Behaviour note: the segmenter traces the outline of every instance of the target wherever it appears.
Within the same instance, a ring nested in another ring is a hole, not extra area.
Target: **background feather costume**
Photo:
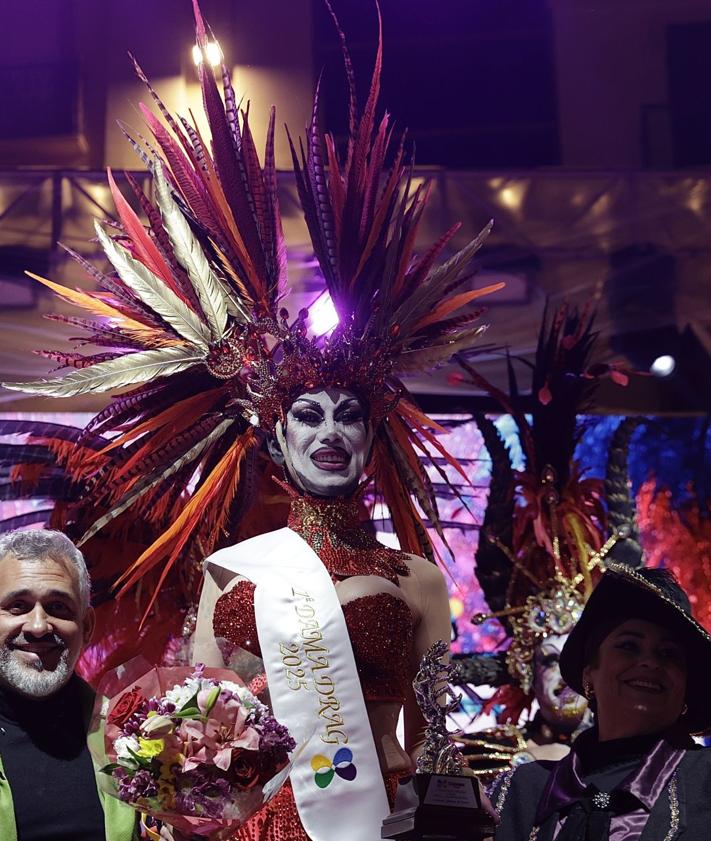
[[[355,392],[367,406],[375,434],[369,476],[389,509],[402,549],[432,558],[422,516],[441,533],[436,501],[421,460],[432,450],[462,471],[434,434],[442,431],[417,408],[399,377],[440,364],[480,336],[479,313],[461,309],[495,287],[472,290],[467,265],[487,235],[491,225],[445,262],[440,257],[459,227],[454,226],[421,255],[413,249],[427,194],[426,185],[411,189],[412,163],[406,162],[403,141],[394,146],[389,115],[377,116],[382,54],[379,44],[367,102],[359,115],[350,56],[339,28],[349,90],[349,133],[344,155],[339,155],[333,138],[319,128],[318,88],[305,141],[290,142],[301,205],[325,285],[339,315],[339,324],[329,337],[310,336],[307,310],[291,315],[281,304],[287,292],[286,253],[278,205],[272,110],[262,164],[255,149],[247,111],[238,107],[227,67],[221,67],[222,96],[209,61],[200,64],[200,78],[209,139],[183,117],[172,117],[137,66],[162,119],[140,106],[153,138],[149,143],[129,139],[153,176],[153,198],[130,181],[148,224],[146,228],[108,174],[121,225],[118,234],[96,222],[96,234],[115,272],[106,275],[74,255],[99,286],[96,292],[78,292],[37,276],[37,280],[84,311],[83,317],[55,317],[82,329],[81,343],[97,346],[95,354],[46,352],[69,372],[35,382],[4,384],[7,388],[58,398],[93,392],[111,393],[112,401],[81,430],[50,425],[4,424],[0,433],[25,433],[27,445],[2,451],[3,464],[12,466],[5,497],[41,496],[55,501],[49,522],[77,540],[85,550],[95,582],[102,645],[83,665],[88,676],[125,660],[138,650],[158,661],[168,633],[179,633],[187,608],[199,598],[201,559],[222,546],[281,525],[287,511],[271,478],[275,469],[260,445],[298,393],[313,387],[341,386]],[[205,50],[208,34],[195,0],[197,44]],[[151,620],[137,633],[138,619]]]
[[[642,561],[635,524],[635,507],[629,491],[627,460],[629,441],[638,419],[624,419],[610,442],[606,481],[584,476],[574,457],[581,430],[577,417],[589,408],[599,377],[609,375],[622,385],[627,377],[619,370],[592,362],[596,335],[590,308],[580,311],[563,303],[550,315],[545,311],[532,369],[530,418],[525,412],[513,367],[509,361],[509,394],[505,394],[480,377],[465,360],[458,360],[473,382],[485,388],[515,420],[525,466],[523,471],[514,471],[509,453],[494,423],[483,415],[476,419],[492,461],[492,478],[474,570],[492,613],[473,616],[475,624],[496,616],[506,634],[507,648],[498,654],[459,655],[462,683],[497,686],[496,692],[483,706],[484,712],[495,712],[500,726],[464,737],[469,763],[478,775],[489,780],[511,765],[531,759],[519,721],[535,700],[533,685],[536,646],[549,636],[569,634],[602,572],[608,555],[637,567]]]

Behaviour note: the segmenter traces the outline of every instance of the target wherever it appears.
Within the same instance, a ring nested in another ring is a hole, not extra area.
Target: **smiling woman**
[[[494,791],[503,818],[496,834],[497,841],[516,841],[527,838],[539,841],[589,841],[661,839],[706,837],[711,813],[711,751],[697,747],[689,735],[711,729],[710,691],[711,637],[692,617],[688,598],[668,571],[656,569],[635,570],[611,562],[562,650],[560,661],[562,676],[569,686],[586,697],[595,714],[595,726],[577,738],[569,755],[557,763],[534,762],[498,780]]]
[[[684,712],[687,683],[687,654],[680,638],[667,627],[645,619],[634,618],[625,621],[605,636],[583,670],[584,691],[596,704],[600,740],[604,741],[662,731],[674,724]]]

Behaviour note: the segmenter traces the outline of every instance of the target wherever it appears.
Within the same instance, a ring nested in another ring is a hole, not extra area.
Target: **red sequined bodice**
[[[293,496],[288,526],[305,539],[319,556],[335,582],[353,576],[379,576],[397,584],[398,577],[410,574],[405,554],[382,545],[360,525],[360,507],[357,499],[339,500],[317,500],[309,497]],[[413,617],[405,600],[391,593],[382,592],[353,599],[342,605],[365,700],[403,701],[409,674],[413,632]],[[254,583],[244,580],[220,597],[215,608],[213,624],[215,636],[260,655],[254,611]]]

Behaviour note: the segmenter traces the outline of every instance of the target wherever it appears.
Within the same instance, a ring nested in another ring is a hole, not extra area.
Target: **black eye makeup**
[[[295,420],[308,425],[317,425],[324,421],[325,415],[323,408],[317,403],[297,401],[289,412]],[[365,414],[363,409],[357,401],[351,401],[336,408],[334,416],[335,421],[346,424],[361,423],[365,421]]]
[[[322,422],[324,416],[322,412],[310,407],[303,406],[298,408],[292,409],[291,413],[296,420],[308,424],[318,424]]]
[[[559,661],[559,655],[556,653],[549,653],[541,656],[540,661],[540,666],[547,669],[558,665]]]
[[[364,421],[364,414],[360,406],[356,404],[351,404],[353,405],[346,406],[336,412],[336,420],[346,423],[355,423]]]

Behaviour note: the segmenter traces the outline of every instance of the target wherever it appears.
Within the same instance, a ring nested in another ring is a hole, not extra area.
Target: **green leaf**
[[[110,775],[114,772],[113,771],[123,766],[117,763],[110,763],[99,769],[99,773],[104,773]]]
[[[193,707],[185,708],[177,712],[172,714],[173,717],[186,718],[198,718],[203,717],[198,707],[194,706]]]
[[[143,757],[138,754],[129,747],[127,745],[127,750],[138,764],[142,768],[150,770],[152,766],[150,759]]]
[[[199,694],[196,692],[189,700],[184,703],[179,712],[183,712],[189,708],[198,708],[198,703],[197,699]]]

